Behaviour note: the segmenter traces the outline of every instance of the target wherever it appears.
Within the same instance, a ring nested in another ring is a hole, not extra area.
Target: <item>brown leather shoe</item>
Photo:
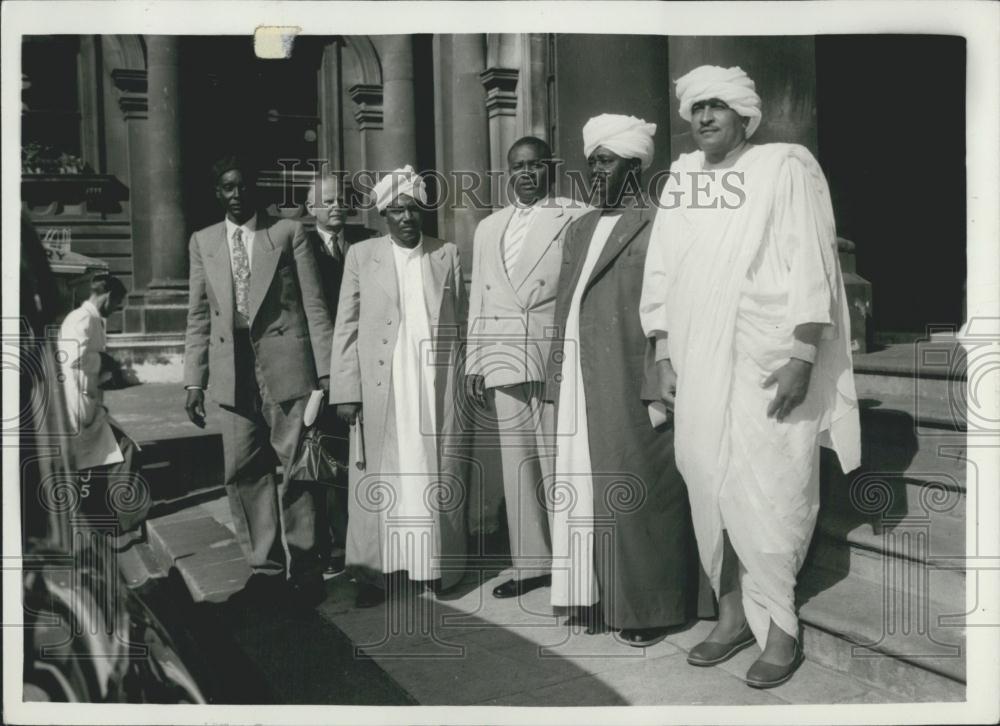
[[[754,644],[755,639],[748,623],[744,622],[743,626],[735,638],[730,641],[724,642],[703,641],[692,648],[687,657],[687,662],[691,665],[701,667],[707,667],[716,665],[726,661],[744,649]]]
[[[759,689],[769,689],[780,685],[788,681],[804,661],[804,656],[800,643],[796,641],[794,656],[791,662],[785,665],[772,664],[759,659],[753,663],[747,672],[745,681],[748,686]]]

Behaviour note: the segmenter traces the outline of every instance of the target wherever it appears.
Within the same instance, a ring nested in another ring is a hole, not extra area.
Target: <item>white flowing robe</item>
[[[640,312],[646,335],[666,334],[670,357],[678,376],[675,410],[676,462],[687,484],[701,561],[718,594],[722,560],[722,530],[726,529],[741,563],[741,584],[747,619],[762,648],[772,619],[785,632],[797,638],[798,623],[794,608],[795,581],[810,542],[818,510],[818,444],[834,448],[846,473],[860,464],[860,431],[850,354],[849,315],[837,254],[835,228],[827,184],[818,164],[806,148],[787,143],[751,147],[727,169],[717,170],[714,182],[700,176],[698,205],[707,205],[715,194],[737,208],[692,208],[692,173],[704,170],[703,152],[681,155],[664,190],[648,250]],[[806,323],[824,324],[806,400],[781,423],[765,414],[777,388],[761,386],[766,377],[789,361],[795,326]],[[742,172],[742,184],[730,176],[727,186],[743,188],[744,202],[720,185],[722,173]]]
[[[553,486],[549,494],[551,509],[551,536],[553,559],[551,593],[551,604],[555,606],[588,606],[597,602],[599,593],[594,564],[594,522],[593,473],[590,452],[586,397],[579,351],[581,303],[590,276],[613,229],[622,215],[602,215],[594,231],[567,316],[565,335],[564,357],[561,367],[561,393],[556,427],[557,449]]]
[[[401,312],[391,369],[391,400],[393,406],[384,447],[382,477],[395,479],[397,497],[388,511],[382,533],[383,571],[389,573],[406,569],[411,580],[432,580],[441,575],[433,566],[440,556],[440,537],[435,525],[437,515],[433,508],[433,486],[439,475],[435,410],[435,369],[427,363],[431,334],[425,299],[423,273],[423,245],[419,244],[411,250],[393,243],[392,248]]]

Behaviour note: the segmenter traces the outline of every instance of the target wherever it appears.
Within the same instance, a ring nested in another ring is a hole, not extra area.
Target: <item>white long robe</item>
[[[387,573],[406,569],[411,580],[430,580],[440,576],[431,565],[440,557],[440,538],[435,524],[437,515],[433,509],[432,488],[439,475],[435,413],[434,368],[426,364],[431,334],[425,300],[421,243],[411,250],[394,243],[392,247],[401,312],[391,370],[391,398],[394,415],[390,417],[391,433],[385,437],[383,476],[395,479],[397,498],[388,510],[383,531],[383,571]]]
[[[701,151],[679,157],[664,191],[648,250],[640,314],[647,335],[666,333],[670,357],[678,376],[675,412],[675,445],[678,466],[687,484],[701,561],[718,593],[722,560],[722,529],[726,529],[740,561],[744,607],[756,639],[763,647],[771,619],[785,632],[797,637],[798,627],[794,607],[795,580],[811,539],[818,509],[818,443],[834,448],[846,473],[860,464],[860,431],[850,355],[849,317],[836,248],[836,236],[827,183],[816,161],[805,148],[787,143],[751,147],[725,171],[742,173],[745,202],[733,208],[692,208],[691,173],[705,169]],[[806,400],[781,423],[765,416],[776,387],[762,388],[763,379],[789,361],[795,326],[805,323],[825,324]],[[717,192],[734,201],[720,185],[722,170],[699,197],[701,206]]]
[[[594,231],[567,316],[565,335],[564,357],[561,367],[561,394],[557,419],[557,449],[555,469],[550,497],[552,510],[552,526],[551,535],[553,559],[551,593],[551,604],[555,606],[588,606],[598,602],[599,592],[594,566],[594,522],[593,473],[590,452],[586,397],[579,351],[581,302],[591,274],[615,225],[621,214],[601,216]]]

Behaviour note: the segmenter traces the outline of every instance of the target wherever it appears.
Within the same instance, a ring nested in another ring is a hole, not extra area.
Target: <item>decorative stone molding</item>
[[[517,69],[501,68],[490,68],[479,74],[486,91],[486,106],[489,117],[502,116],[516,116],[518,101],[517,88],[520,73]]]
[[[354,115],[361,131],[383,129],[384,114],[383,101],[383,85],[369,84],[356,84],[349,89],[349,94],[358,107]]]
[[[119,91],[119,106],[127,120],[148,118],[147,72],[143,70],[115,69],[110,74],[115,86]]]

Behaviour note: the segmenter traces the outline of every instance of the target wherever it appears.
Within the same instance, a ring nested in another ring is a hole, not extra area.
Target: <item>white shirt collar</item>
[[[227,231],[227,239],[231,240],[236,229],[238,228],[242,229],[244,233],[252,235],[257,230],[257,215],[253,214],[246,222],[241,225],[237,225],[229,219],[228,214],[225,219]]]

